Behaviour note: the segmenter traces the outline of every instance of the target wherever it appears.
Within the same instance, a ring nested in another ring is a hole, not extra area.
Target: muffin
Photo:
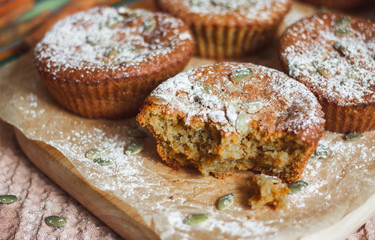
[[[222,0],[156,0],[158,7],[163,10],[170,13],[175,16],[183,19],[192,30],[197,42],[197,54],[203,57],[214,58],[219,59],[236,57],[257,51],[270,44],[273,40],[278,28],[289,9],[291,4],[291,0],[238,0],[236,1]]]
[[[256,65],[241,63],[220,63],[213,65],[203,66],[181,73],[159,85],[146,100],[137,118],[141,125],[148,128],[157,140],[157,150],[162,159],[172,168],[178,169],[182,166],[190,166],[196,168],[205,175],[212,174],[219,178],[229,175],[239,170],[252,170],[271,175],[277,176],[285,181],[291,182],[299,178],[310,156],[314,151],[324,130],[324,121],[321,107],[313,94],[302,84],[290,78],[282,72]]]
[[[370,1],[368,0],[303,0],[306,2],[313,4],[317,6],[322,6],[330,8],[346,10],[350,10],[354,8],[362,8],[368,5]]]
[[[289,27],[282,37],[280,43],[280,53],[282,66],[289,75],[303,83],[316,95],[325,112],[326,126],[327,130],[344,133],[369,131],[375,129],[375,28],[375,24],[363,19],[341,14],[328,13],[316,15],[302,20]]]
[[[67,110],[88,118],[103,118],[114,119],[136,115],[145,98],[158,84],[181,71],[188,62],[194,52],[195,43],[189,29],[182,21],[164,13],[155,13],[144,10],[132,10],[125,8],[96,7],[87,11],[78,13],[61,20],[50,30],[36,47],[35,54],[35,64],[43,81],[56,101]]]

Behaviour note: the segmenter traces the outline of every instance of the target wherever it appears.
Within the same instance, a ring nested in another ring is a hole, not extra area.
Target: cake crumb
[[[287,196],[290,190],[279,178],[262,174],[253,177],[248,183],[251,189],[252,196],[249,198],[248,202],[252,210],[253,209],[257,209],[265,205],[269,205],[277,209],[281,208],[285,206],[287,201]]]

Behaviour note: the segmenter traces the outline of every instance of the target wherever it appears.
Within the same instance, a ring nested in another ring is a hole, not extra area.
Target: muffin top
[[[326,99],[329,102],[334,102],[341,106],[347,106],[361,104],[375,103],[375,23],[362,19],[340,14],[321,14],[299,21],[288,29],[283,36],[280,43],[281,61],[291,77],[296,78],[307,86],[320,98]]]
[[[123,77],[140,74],[144,71],[156,71],[159,66],[177,59],[181,58],[182,54],[188,54],[194,52],[194,40],[188,29],[182,21],[164,13],[155,13],[140,9],[132,10],[122,7],[117,9],[106,7],[97,7],[87,11],[77,13],[58,22],[45,36],[35,49],[36,66],[55,75],[71,73],[78,71],[89,78],[91,73],[97,75],[101,72],[108,75],[119,74]]]
[[[190,23],[194,23],[194,20],[202,21],[204,20],[219,25],[227,25],[231,26],[236,25],[251,24],[255,24],[273,21],[282,17],[289,9],[291,2],[290,0],[225,0],[157,0],[160,6],[165,10],[175,15],[184,19],[189,19]]]
[[[187,125],[192,125],[207,121],[213,124],[225,134],[247,134],[250,127],[259,127],[263,132],[272,137],[286,131],[294,133],[300,139],[307,142],[313,142],[320,137],[324,127],[323,113],[315,96],[302,84],[281,72],[261,66],[246,63],[219,63],[217,64],[198,67],[179,74],[158,86],[146,100],[145,104],[153,105],[166,109],[167,114],[180,116]]]

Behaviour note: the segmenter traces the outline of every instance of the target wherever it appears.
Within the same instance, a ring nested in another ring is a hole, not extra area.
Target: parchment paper
[[[91,120],[79,117],[66,111],[56,104],[41,81],[34,67],[31,53],[0,69],[0,118],[16,127],[30,139],[45,142],[62,152],[92,185],[119,198],[134,207],[150,227],[164,239],[295,239],[316,234],[313,238],[319,239],[321,233],[332,238],[342,238],[355,230],[371,216],[375,213],[375,132],[366,132],[364,138],[346,142],[341,134],[326,132],[321,142],[329,147],[331,156],[308,165],[302,177],[310,185],[301,192],[289,195],[289,201],[285,208],[278,210],[267,207],[252,211],[246,203],[249,196],[246,182],[253,173],[241,172],[230,177],[220,180],[210,176],[203,176],[195,169],[183,169],[174,171],[161,162],[156,152],[155,142],[151,135],[145,139],[145,149],[141,154],[129,157],[124,154],[124,146],[133,139],[127,135],[131,125],[127,119],[119,121]],[[112,149],[111,156],[114,160],[113,165],[101,166],[86,158],[85,151],[97,146],[105,146]],[[246,60],[278,68],[278,61],[276,55],[277,47],[275,43],[272,48]],[[283,22],[284,27],[304,16],[312,13],[316,10],[299,3],[294,3],[292,11]],[[190,226],[183,223],[183,219],[191,213],[208,213],[211,220],[199,226]],[[229,210],[219,211],[216,207],[218,198],[229,193],[235,193],[235,204]],[[189,66],[205,64],[212,61],[194,58]]]

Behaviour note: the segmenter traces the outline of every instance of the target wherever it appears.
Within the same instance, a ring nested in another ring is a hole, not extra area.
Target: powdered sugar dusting
[[[335,22],[344,16],[326,15],[317,15],[310,19],[306,19],[292,26],[287,32],[292,43],[283,49],[281,55],[286,58],[289,69],[289,75],[303,82],[319,95],[342,106],[363,103],[375,102],[375,23],[369,28],[356,20],[352,19],[349,25],[354,34],[348,34],[348,36],[342,36],[335,32]]]
[[[219,64],[204,66],[181,73],[158,86],[152,93],[150,99],[156,99],[157,103],[168,105],[169,112],[182,111],[185,115],[185,123],[189,125],[192,119],[200,118],[203,122],[209,120],[216,123],[218,129],[222,129],[226,134],[239,133],[236,127],[240,112],[244,111],[249,119],[250,125],[255,122],[272,131],[287,130],[303,137],[317,131],[317,137],[322,129],[323,122],[321,108],[313,94],[302,84],[288,77],[282,73],[265,67],[247,64],[223,63]],[[241,69],[243,67],[250,67],[254,69],[253,75],[247,80],[240,82],[232,82],[229,75],[237,69]],[[264,118],[265,114],[269,117],[279,121],[270,123]]]
[[[102,7],[92,9],[72,15],[63,20],[59,21],[36,47],[36,57],[37,59],[46,61],[47,68],[55,73],[72,69],[79,69],[83,71],[82,78],[87,73],[100,69],[108,71],[115,69],[125,69],[130,67],[134,68],[141,62],[145,62],[155,60],[157,56],[165,55],[172,52],[186,41],[191,41],[192,37],[188,31],[180,33],[178,29],[185,25],[181,20],[159,13],[153,13],[142,9],[133,10],[123,7],[119,9]]]
[[[239,16],[243,16],[248,19],[268,20],[273,17],[274,11],[281,9],[284,9],[287,4],[291,1],[287,0],[238,0],[234,1],[222,0],[184,0],[183,3],[185,6],[189,7],[191,12],[209,16],[211,13],[217,16],[224,15],[233,15],[233,17]]]

